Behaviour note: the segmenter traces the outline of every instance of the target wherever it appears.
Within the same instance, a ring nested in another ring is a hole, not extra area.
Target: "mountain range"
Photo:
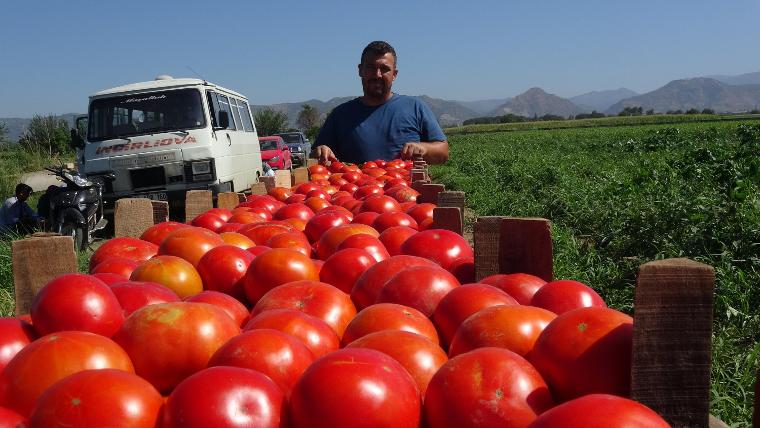
[[[530,117],[549,115],[569,116],[596,111],[614,116],[626,107],[640,107],[660,113],[678,110],[684,111],[694,108],[701,110],[707,108],[719,113],[742,112],[760,109],[760,71],[733,76],[719,75],[674,80],[659,88],[643,94],[639,94],[627,88],[594,91],[568,98],[564,98],[546,92],[540,88],[531,88],[517,96],[473,101],[446,100],[422,95],[417,96],[428,104],[443,127],[462,125],[463,121],[471,118],[512,114]],[[284,112],[288,118],[290,127],[295,127],[298,114],[304,104],[312,106],[324,117],[335,107],[356,96],[344,96],[324,101],[313,99],[301,102],[266,105],[252,105],[254,112],[267,108]],[[31,119],[25,118],[0,118],[0,122],[5,123],[9,140],[16,141],[23,134]],[[62,116],[71,124],[79,114],[69,113]]]

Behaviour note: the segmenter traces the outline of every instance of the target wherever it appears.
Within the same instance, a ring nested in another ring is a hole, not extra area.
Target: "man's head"
[[[32,188],[26,184],[22,183],[20,183],[16,186],[15,191],[15,195],[18,200],[23,202],[27,200],[30,195],[32,191]]]
[[[396,53],[391,45],[383,41],[374,41],[367,45],[364,49],[361,56],[361,61],[358,67],[359,74],[361,78],[364,95],[364,100],[371,105],[378,105],[383,103],[391,97],[391,90],[392,84],[398,74]]]

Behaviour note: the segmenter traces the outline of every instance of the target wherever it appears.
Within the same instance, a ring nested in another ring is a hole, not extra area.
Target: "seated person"
[[[4,233],[12,232],[21,233],[27,233],[32,231],[39,223],[39,217],[34,211],[26,202],[32,191],[31,187],[23,183],[19,183],[15,189],[15,196],[9,198],[5,201],[0,209],[0,229]]]

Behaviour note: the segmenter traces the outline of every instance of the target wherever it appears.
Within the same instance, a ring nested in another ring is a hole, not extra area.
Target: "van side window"
[[[219,122],[218,118],[219,106],[217,99],[217,94],[212,91],[207,91],[207,98],[212,124],[213,127],[217,127]]]
[[[244,128],[241,120],[240,115],[237,104],[237,100],[234,98],[230,97],[229,100],[230,104],[230,108],[231,108],[235,117],[235,122],[238,124],[237,129],[242,131]]]
[[[254,132],[254,126],[251,117],[251,113],[250,113],[248,104],[244,101],[238,99],[238,107],[240,111],[240,115],[241,115],[244,128],[245,131],[250,132]]]
[[[229,125],[227,129],[234,130],[236,129],[235,121],[229,101],[227,97],[218,93],[218,100],[220,111],[226,111],[228,115],[229,119]]]

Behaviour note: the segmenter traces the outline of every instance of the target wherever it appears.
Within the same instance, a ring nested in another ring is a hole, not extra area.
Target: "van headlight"
[[[204,161],[200,161],[192,162],[192,171],[193,175],[207,174],[211,173],[211,162],[208,160]]]

